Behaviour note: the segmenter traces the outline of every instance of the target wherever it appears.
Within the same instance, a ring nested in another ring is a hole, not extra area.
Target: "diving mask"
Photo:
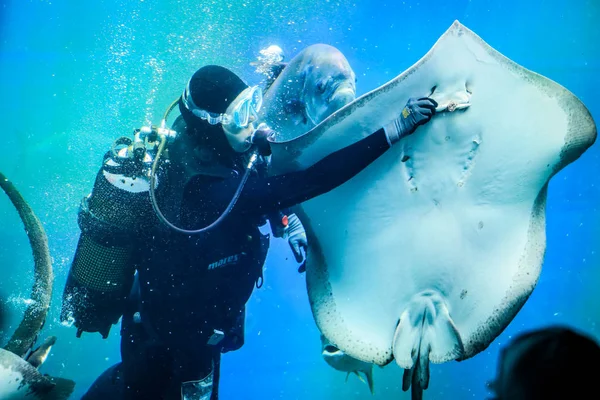
[[[209,124],[214,125],[220,123],[224,125],[234,124],[241,129],[249,125],[251,115],[257,118],[263,101],[262,90],[259,86],[248,87],[236,99],[237,103],[230,114],[224,113],[213,113],[200,108],[193,102],[188,83],[182,96],[182,100],[186,108],[197,117],[208,122]]]
[[[233,121],[238,127],[246,127],[249,123],[250,117],[253,116],[256,120],[258,117],[258,113],[262,106],[263,101],[262,90],[259,86],[254,86],[246,89],[236,98],[237,103],[232,111]]]

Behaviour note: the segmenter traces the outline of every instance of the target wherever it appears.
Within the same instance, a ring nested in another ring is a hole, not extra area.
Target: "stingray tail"
[[[429,384],[429,362],[440,363],[460,358],[464,353],[464,347],[458,331],[451,318],[443,297],[433,291],[427,291],[416,295],[402,314],[394,336],[393,347],[394,358],[399,366],[405,369],[403,380],[403,390],[407,391],[412,385],[411,396],[413,400],[420,400]]]
[[[423,391],[428,387],[430,375],[429,374],[429,361],[422,362],[422,360],[428,358],[422,358],[418,355],[417,360],[412,368],[404,370],[402,387],[403,391],[407,391],[410,387],[411,391],[411,400],[423,400]]]

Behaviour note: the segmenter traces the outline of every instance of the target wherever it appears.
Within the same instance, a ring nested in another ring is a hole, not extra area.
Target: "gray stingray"
[[[31,350],[45,322],[52,294],[53,274],[51,258],[49,253],[47,237],[40,221],[17,189],[4,175],[0,172],[0,186],[6,193],[19,213],[32,246],[34,262],[34,283],[31,295],[32,302],[27,308],[22,321],[5,347],[0,350],[0,399],[12,400],[23,399],[58,400],[67,399],[73,391],[75,383],[69,379],[56,378],[41,374],[37,369],[45,360],[56,338],[52,336],[46,339],[43,344],[33,351]]]
[[[322,356],[324,360],[328,365],[337,370],[342,372],[346,372],[346,382],[351,373],[355,374],[360,380],[368,385],[371,394],[374,394],[373,366],[374,364],[361,361],[349,356],[332,344],[321,334]],[[365,376],[366,382],[360,374],[362,372]]]
[[[324,44],[317,44],[306,47],[288,62],[265,92],[262,107],[259,113],[259,121],[265,122],[283,138],[294,138],[297,134],[307,132],[335,111],[354,100],[356,95],[356,77],[346,58],[339,50],[332,46]]]
[[[365,137],[396,118],[409,97],[430,96],[440,104],[439,111],[429,123],[404,139],[347,183],[325,194],[301,204],[296,210],[308,234],[307,287],[313,315],[322,334],[346,354],[362,361],[385,365],[394,359],[404,371],[403,389],[413,388],[413,397],[418,398],[429,383],[429,364],[468,359],[485,349],[507,326],[527,300],[538,281],[545,252],[545,210],[548,181],[564,167],[578,159],[596,140],[596,126],[586,106],[569,91],[555,82],[519,65],[499,53],[456,20],[425,56],[396,78],[339,109],[310,131],[292,139],[274,137],[272,145],[271,174],[279,174],[308,167],[324,157]]]

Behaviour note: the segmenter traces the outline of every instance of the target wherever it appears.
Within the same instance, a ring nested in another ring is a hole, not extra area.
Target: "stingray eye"
[[[319,80],[316,86],[316,88],[319,93],[323,93],[324,92],[326,88],[326,83],[328,83],[324,80]]]

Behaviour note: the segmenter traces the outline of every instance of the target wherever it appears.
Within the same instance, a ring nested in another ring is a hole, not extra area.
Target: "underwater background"
[[[75,380],[77,384],[72,398],[78,400],[100,373],[119,360],[119,325],[113,327],[106,341],[98,333],[75,338],[75,328],[63,326],[58,320],[62,293],[79,234],[77,212],[81,198],[90,193],[96,173],[113,140],[151,122],[157,124],[170,103],[179,96],[192,73],[205,64],[220,64],[233,70],[249,84],[258,84],[262,78],[249,63],[256,60],[260,50],[274,43],[282,47],[288,61],[304,47],[317,43],[331,44],[343,52],[358,77],[357,96],[388,82],[420,59],[456,19],[510,59],[565,86],[586,104],[598,124],[600,120],[600,0],[541,1],[353,1],[259,0],[212,1],[150,0],[126,1],[0,0],[0,170],[16,185],[45,226],[54,263],[55,283],[50,313],[39,339],[53,334],[59,338],[41,372]],[[427,399],[482,399],[489,395],[485,385],[495,374],[498,352],[512,337],[522,331],[561,322],[600,339],[600,144],[596,144],[550,181],[547,210],[547,250],[540,280],[530,299],[505,331],[487,349],[469,360],[432,366]],[[375,396],[353,375],[345,383],[345,374],[329,367],[321,358],[319,336],[308,302],[304,280],[285,240],[272,238],[263,287],[255,291],[248,304],[245,347],[223,357],[220,390],[221,399],[410,399],[410,394],[401,391],[402,371],[395,363],[374,370]],[[22,223],[5,194],[0,193],[0,297],[6,300],[10,318],[5,330],[0,333],[0,343],[5,344],[21,318],[32,287],[33,257]]]

